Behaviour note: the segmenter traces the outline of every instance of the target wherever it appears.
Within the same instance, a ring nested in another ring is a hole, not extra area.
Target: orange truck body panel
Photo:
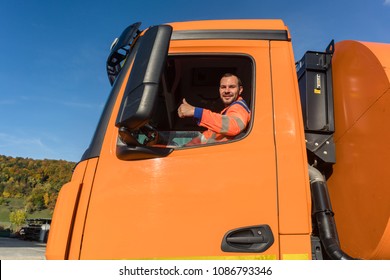
[[[235,39],[171,40],[169,48],[169,55],[183,56],[204,53],[209,55],[237,54],[249,57],[253,65],[251,96],[252,119],[247,135],[240,140],[222,144],[175,150],[166,157],[136,160],[121,160],[117,156],[118,129],[115,124],[133,64],[125,68],[121,83],[104,136],[99,156],[81,161],[76,168],[71,182],[62,188],[55,210],[46,255],[48,259],[301,259],[312,259],[311,236],[311,200],[305,139],[298,85],[290,36],[287,28],[281,20],[231,20],[172,23],[173,32],[191,30],[276,30],[286,32],[286,40],[239,40]],[[369,141],[356,136],[353,128],[367,125],[361,116],[369,116],[369,106],[356,113],[356,119],[351,119],[342,112],[355,97],[346,93],[336,98],[345,98],[344,102],[334,101],[339,106],[335,110],[336,118],[341,118],[336,137],[340,159],[335,166],[334,175],[330,180],[330,191],[342,242],[351,253],[357,253],[359,257],[380,258],[389,256],[389,212],[388,199],[389,189],[381,178],[372,186],[367,174],[368,185],[378,188],[378,197],[371,197],[367,207],[375,207],[376,219],[363,221],[380,227],[376,229],[374,242],[361,247],[361,252],[355,251],[355,243],[364,243],[358,237],[348,241],[348,237],[360,231],[357,226],[350,228],[349,212],[337,211],[345,205],[345,197],[357,183],[367,168],[373,172],[385,172],[372,163],[368,164],[367,155],[363,155],[364,161],[352,156],[350,137],[357,141]],[[221,250],[222,239],[230,229],[267,224],[272,230],[274,241],[266,251],[259,253],[225,252]],[[372,79],[378,79],[376,95],[368,98],[383,109],[372,112],[379,125],[386,125],[381,119],[389,119],[385,101],[389,88],[389,77],[373,74]],[[348,61],[340,66],[335,65],[335,87],[342,88],[346,79],[353,83],[353,78],[343,77],[340,73]],[[356,205],[351,205],[352,211],[372,217],[365,208],[356,209]],[[357,161],[366,163],[359,172],[355,164]],[[343,160],[351,161],[349,169],[345,171]],[[383,146],[371,141],[372,146]],[[378,64],[375,71],[382,72]],[[367,185],[358,188],[363,192]],[[358,49],[367,47],[359,44]],[[379,47],[377,55],[382,56]],[[376,204],[377,199],[384,203]]]

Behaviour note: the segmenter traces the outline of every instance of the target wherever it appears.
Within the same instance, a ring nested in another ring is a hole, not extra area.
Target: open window
[[[177,114],[177,110],[184,97],[187,102],[196,107],[206,108],[214,112],[220,112],[224,107],[219,94],[219,85],[221,77],[226,73],[231,73],[236,75],[241,78],[244,88],[242,96],[249,106],[251,103],[253,68],[252,59],[247,56],[237,55],[217,55],[196,54],[192,55],[173,55],[168,57],[159,92],[159,97],[158,110],[156,110],[151,121],[155,123],[156,127],[167,130],[184,131],[203,131],[204,129],[198,126],[193,118],[179,118]]]
[[[117,148],[117,155],[120,159],[127,160],[149,158],[166,156],[175,149],[185,148],[192,139],[200,136],[205,129],[198,126],[194,118],[178,118],[177,111],[184,97],[193,106],[209,109],[215,112],[219,112],[224,108],[219,95],[219,82],[223,74],[228,73],[235,74],[241,78],[244,88],[242,96],[250,107],[252,93],[253,63],[252,59],[246,55],[208,54],[183,54],[167,55],[168,47],[171,31],[168,26],[164,29],[159,26],[151,29],[142,36],[134,62],[119,112],[116,124],[119,130],[119,136]]]
[[[161,79],[156,108],[152,117],[148,123],[160,132],[169,147],[179,148],[184,147],[194,138],[199,137],[205,128],[199,126],[194,118],[179,118],[177,111],[184,98],[190,104],[196,107],[208,109],[214,112],[220,112],[224,107],[219,94],[219,85],[221,77],[226,73],[231,73],[240,77],[243,83],[244,90],[241,96],[250,107],[251,102],[252,88],[253,66],[252,59],[247,56],[239,55],[224,55],[194,54],[192,55],[172,55],[168,56],[164,72]],[[245,133],[241,133],[235,140],[245,135]]]

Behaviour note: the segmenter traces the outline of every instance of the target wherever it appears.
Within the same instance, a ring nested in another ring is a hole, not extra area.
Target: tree
[[[26,211],[29,213],[40,210],[46,209],[53,210],[55,205],[58,194],[63,185],[70,180],[75,163],[62,160],[36,160],[18,157],[16,158],[0,155],[0,196],[4,199],[19,199],[24,201]]]
[[[5,198],[9,198],[11,196],[9,192],[4,190],[2,194],[3,197]]]
[[[50,200],[49,194],[47,191],[46,194],[45,192],[43,196],[44,200],[44,204],[46,208],[48,207]]]
[[[19,210],[14,211],[10,213],[9,219],[11,223],[18,227],[19,227],[25,223],[27,217],[27,213],[23,210],[19,209]]]

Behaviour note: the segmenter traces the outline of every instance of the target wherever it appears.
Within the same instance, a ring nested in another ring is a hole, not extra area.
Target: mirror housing
[[[112,85],[120,72],[122,68],[122,62],[129,56],[131,46],[134,40],[140,33],[139,28],[142,22],[137,22],[127,27],[122,33],[119,38],[115,39],[110,49],[110,53],[107,59],[106,66],[107,74],[111,85]]]
[[[172,32],[172,27],[167,25],[161,25],[152,27],[146,31],[144,35],[138,39],[139,46],[134,61],[119,112],[116,122],[117,128],[124,127],[131,131],[137,130],[144,125],[150,120],[157,98],[160,79],[165,63],[168,51],[170,39]]]

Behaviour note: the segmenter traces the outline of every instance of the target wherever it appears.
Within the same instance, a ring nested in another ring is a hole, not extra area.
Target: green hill
[[[26,211],[29,218],[50,218],[54,209],[55,203],[60,189],[64,184],[70,180],[75,163],[62,160],[36,160],[28,158],[12,157],[0,155],[0,223],[9,223],[9,214],[13,211],[21,209]]]

